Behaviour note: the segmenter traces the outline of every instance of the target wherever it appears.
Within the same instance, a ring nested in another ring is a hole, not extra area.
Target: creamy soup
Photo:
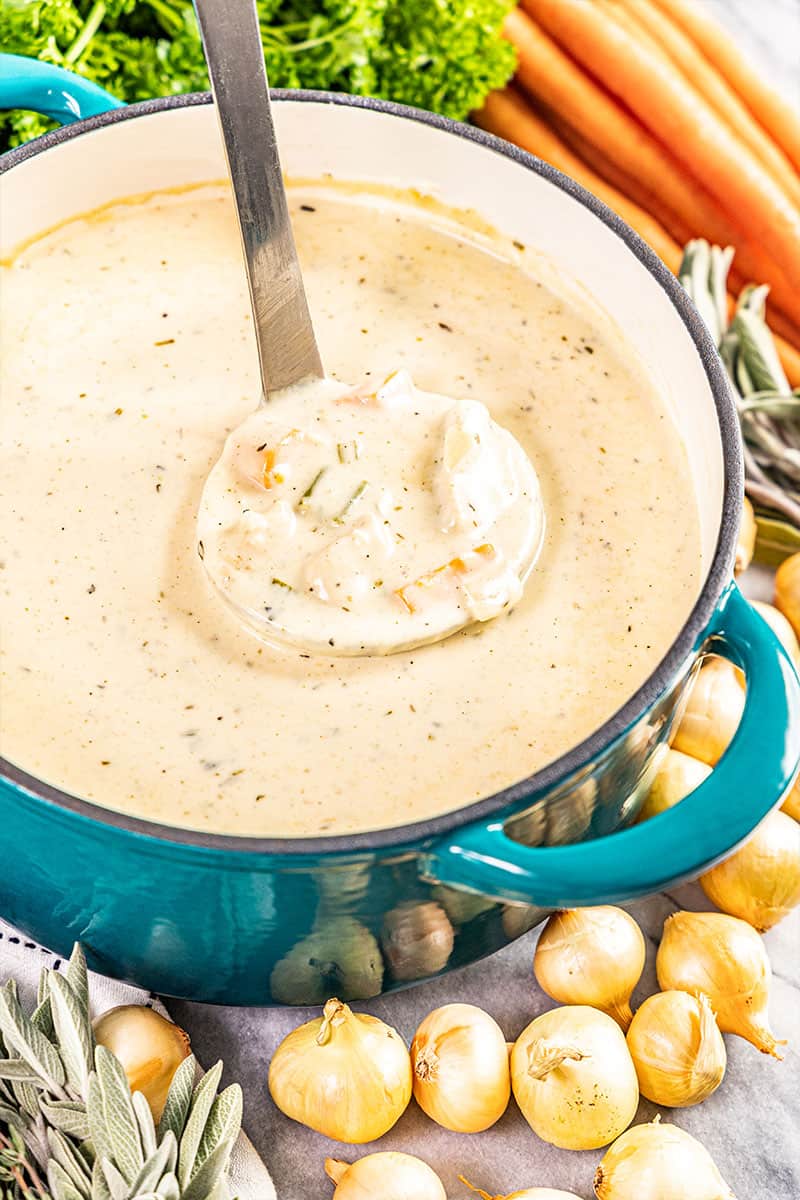
[[[109,807],[176,825],[230,833],[293,836],[374,829],[439,815],[521,779],[590,734],[643,682],[681,626],[700,585],[699,527],[687,460],[667,408],[611,323],[550,291],[523,252],[415,203],[307,184],[290,189],[293,220],[323,360],[332,377],[364,387],[378,386],[390,370],[407,370],[418,387],[461,401],[478,400],[525,451],[538,477],[545,520],[544,543],[522,593],[500,615],[410,653],[334,658],[269,647],[241,625],[210,582],[198,553],[198,512],[205,482],[229,434],[255,410],[261,389],[234,214],[222,185],[140,200],[68,224],[21,250],[2,273],[3,406],[2,737],[5,756],[45,781]]]
[[[473,623],[494,618],[517,602],[542,540],[543,513],[537,476],[522,446],[474,399],[458,401],[416,388],[407,370],[398,370],[381,383],[355,387],[326,378],[303,381],[271,396],[231,434],[203,490],[198,525],[198,550],[209,576],[241,617],[268,642],[335,656],[391,653],[431,643]]]

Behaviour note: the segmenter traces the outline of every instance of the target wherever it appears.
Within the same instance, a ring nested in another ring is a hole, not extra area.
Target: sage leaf
[[[228,1182],[227,1177],[223,1176],[217,1183],[211,1194],[209,1195],[208,1200],[240,1200],[240,1197],[234,1197]]]
[[[159,1124],[158,1133],[162,1139],[168,1131],[172,1132],[178,1142],[183,1132],[192,1099],[196,1069],[196,1061],[193,1055],[189,1055],[178,1067],[173,1077]]]
[[[178,1178],[182,1189],[186,1188],[191,1179],[196,1157],[213,1103],[222,1072],[222,1063],[218,1062],[201,1080],[194,1092],[187,1121],[180,1139],[179,1148]]]
[[[47,1168],[47,1178],[50,1189],[53,1194],[53,1200],[87,1200],[87,1193],[79,1190],[74,1184],[68,1175],[56,1161],[51,1160]]]
[[[180,1200],[180,1187],[176,1176],[173,1172],[163,1178],[160,1183],[157,1192],[159,1200]]]
[[[42,1085],[40,1078],[34,1069],[21,1059],[0,1059],[0,1079],[11,1080],[18,1080],[25,1083]]]
[[[128,1200],[130,1193],[128,1182],[110,1159],[104,1158],[102,1162],[103,1172],[113,1200]]]
[[[202,1165],[210,1156],[220,1143],[237,1139],[241,1127],[243,1100],[241,1087],[237,1084],[232,1084],[215,1099],[210,1111],[196,1156],[192,1172],[193,1177]]]
[[[65,974],[66,979],[73,991],[78,1003],[88,1019],[90,1011],[87,964],[81,945],[76,942],[69,960]]]
[[[90,1125],[84,1105],[78,1101],[59,1101],[51,1103],[41,1102],[41,1110],[43,1114],[52,1125],[61,1131],[79,1140],[87,1138],[90,1132]]]
[[[49,975],[51,971],[47,968],[43,968],[40,975],[37,994],[37,1006],[31,1017],[32,1022],[47,1038],[51,1039],[54,1033],[49,994]]]
[[[13,1129],[24,1128],[23,1120],[19,1112],[3,1104],[0,1104],[0,1121]]]
[[[65,1068],[67,1083],[80,1096],[85,1095],[92,1066],[93,1039],[87,1011],[83,1006],[67,979],[53,971],[50,981],[50,994],[52,1018],[61,1058]]]
[[[34,1086],[19,1080],[11,1080],[11,1088],[13,1093],[22,1110],[30,1116],[35,1117],[39,1110],[39,1102],[37,1093]],[[40,1082],[39,1087],[43,1086]]]
[[[37,1113],[35,1117],[29,1119],[19,1130],[26,1147],[42,1169],[45,1170],[50,1157],[46,1134],[46,1123],[41,1113]]]
[[[84,1191],[88,1198],[91,1193],[91,1168],[65,1137],[57,1130],[48,1128],[47,1135],[48,1144],[53,1161],[57,1162],[69,1176],[76,1188]]]
[[[49,968],[43,967],[40,974],[37,986],[37,1007],[41,1007],[49,997]]]
[[[197,1171],[188,1185],[181,1193],[181,1200],[207,1200],[222,1177],[228,1163],[235,1139],[230,1139],[219,1144]]]
[[[96,1078],[99,1085],[98,1093],[107,1140],[110,1145],[114,1164],[129,1184],[143,1165],[142,1146],[129,1086],[123,1068],[116,1058],[104,1046],[97,1046],[95,1053]],[[90,1125],[94,1140],[94,1132],[90,1114]]]
[[[171,1131],[152,1156],[147,1160],[128,1191],[131,1196],[138,1197],[141,1192],[154,1192],[161,1184],[164,1177],[172,1174],[177,1158],[177,1143]]]
[[[95,1161],[92,1171],[92,1200],[113,1200],[111,1192],[106,1181],[105,1175],[103,1171],[101,1159],[98,1157]]]
[[[22,1011],[17,996],[15,987],[11,987],[12,980],[0,992],[0,1029],[7,1047],[13,1050],[39,1073],[49,1089],[63,1098],[62,1086],[65,1081],[64,1068],[57,1051],[40,1030],[35,1027]]]
[[[113,1159],[113,1152],[106,1122],[102,1089],[97,1075],[93,1073],[90,1077],[87,1090],[86,1112],[89,1126],[89,1132],[96,1156],[96,1164],[106,1158]]]
[[[132,1101],[139,1129],[141,1143],[145,1162],[155,1153],[157,1144],[156,1134],[151,1110],[145,1096],[139,1091],[135,1091],[132,1095]]]

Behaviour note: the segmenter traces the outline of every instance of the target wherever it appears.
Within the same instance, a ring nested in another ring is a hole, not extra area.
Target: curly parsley
[[[463,119],[480,104],[491,89],[503,86],[515,69],[514,48],[500,36],[500,28],[513,0],[257,0],[268,71],[271,85],[345,91],[388,98]],[[126,101],[206,89],[209,84],[192,6],[184,0],[0,0],[0,45],[9,52],[37,57],[78,72]],[[16,111],[0,115],[0,149],[45,132],[50,123],[35,114]]]

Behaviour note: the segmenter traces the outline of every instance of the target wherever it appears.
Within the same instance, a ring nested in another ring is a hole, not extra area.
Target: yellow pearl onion
[[[364,1143],[380,1137],[393,1126],[409,1103],[412,1087],[410,1058],[406,1046],[394,1029],[375,1017],[351,1011],[347,1005],[332,998],[325,1005],[323,1015],[300,1026],[284,1038],[273,1056],[269,1071],[269,1090],[278,1108],[292,1119],[333,1139],[351,1143]]]
[[[411,1155],[393,1151],[372,1154],[364,1157],[351,1164],[330,1158],[325,1160],[325,1170],[329,1177],[336,1185],[332,1200],[447,1200],[444,1188],[436,1173],[423,1161]]]
[[[639,820],[645,820],[672,807],[701,784],[711,773],[711,766],[677,750],[671,748],[666,751],[641,810]]]
[[[509,1194],[493,1195],[481,1189],[476,1187],[463,1176],[459,1176],[459,1180],[483,1200],[581,1200],[573,1193],[547,1187],[536,1187],[519,1190]]]
[[[787,617],[777,608],[767,603],[755,601],[751,604],[772,629],[796,666],[800,667],[800,644],[793,628]]]
[[[654,1122],[629,1129],[607,1150],[596,1171],[594,1179],[594,1192],[598,1200],[735,1200],[734,1194],[722,1178],[713,1160],[701,1143],[680,1128],[670,1124],[662,1124],[657,1116]]]
[[[781,1059],[776,1047],[782,1044],[769,1029],[767,1015],[771,970],[762,939],[750,925],[742,920],[722,913],[701,913],[681,911],[672,915],[665,923],[656,961],[659,986],[664,992],[675,988],[695,995],[706,994],[714,1011],[720,1031],[738,1034],[765,1053]]]
[[[717,656],[711,656],[703,664],[691,682],[682,718],[672,743],[674,748],[714,767],[727,748],[739,724],[743,710],[745,697],[744,678],[740,670],[727,660]]]
[[[788,815],[794,820],[800,822],[800,775],[784,797],[781,807],[781,811]]]
[[[628,1126],[636,1113],[639,1097],[636,1072],[619,1025],[608,1015],[589,1006],[559,1007],[539,1016],[524,1030],[515,1044],[511,1059],[512,1088],[519,1107],[531,1128],[545,1141],[564,1149],[592,1149],[608,1144]]]
[[[615,1019],[624,1031],[631,1021],[630,997],[645,967],[645,940],[635,920],[622,909],[610,905],[559,911],[549,918],[538,941],[534,957],[534,973],[539,984],[548,995],[562,1004],[588,1005],[601,1010]]]
[[[785,917],[800,901],[800,825],[784,812],[774,810],[761,823],[748,841],[724,861],[718,864],[700,877],[701,886],[708,897],[723,912],[745,920],[760,932],[767,930]]]
[[[113,1053],[122,1066],[132,1092],[140,1091],[149,1104],[155,1123],[160,1120],[173,1077],[180,1063],[191,1054],[189,1037],[184,1030],[147,1006],[127,1005],[111,1009],[98,1018],[93,1025],[95,1041]]]
[[[744,497],[736,550],[734,571],[737,576],[750,565],[754,554],[757,535],[757,525],[752,503]]]
[[[775,580],[775,605],[789,621],[797,637],[800,638],[800,553],[796,553],[784,560],[777,569]]]
[[[420,1024],[411,1045],[414,1096],[422,1110],[441,1126],[456,1132],[479,1132],[490,1127],[503,1115],[510,1098],[509,1058],[504,1035],[492,1017],[476,1006],[454,1003],[435,1009]]]
[[[688,1107],[706,1100],[721,1083],[726,1069],[726,1054],[724,1042],[708,999],[702,994],[696,997],[686,992],[671,990],[649,996],[635,1013],[627,1035],[627,1043],[637,1074],[641,1094],[654,1103],[668,1107]]]

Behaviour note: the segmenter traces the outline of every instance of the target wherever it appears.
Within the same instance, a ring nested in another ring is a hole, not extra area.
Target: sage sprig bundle
[[[131,1093],[123,1067],[109,1050],[95,1043],[90,1016],[86,961],[77,944],[64,974],[45,969],[41,976],[37,1007],[30,1016],[23,1011],[13,979],[0,988],[0,1197],[4,1200],[232,1200],[226,1170],[241,1125],[242,1093],[235,1083],[217,1095],[223,1064],[218,1062],[195,1086],[196,1061],[191,1055],[183,1061],[175,1073],[158,1127],[142,1093]]]
[[[792,390],[781,365],[765,316],[768,287],[749,285],[742,290],[731,320],[728,315],[727,279],[735,251],[730,247],[723,249],[700,239],[687,243],[679,273],[680,282],[690,296],[716,342],[733,387],[744,441],[746,492],[756,511],[758,526],[757,557],[774,565],[787,555],[800,550],[800,390]]]

